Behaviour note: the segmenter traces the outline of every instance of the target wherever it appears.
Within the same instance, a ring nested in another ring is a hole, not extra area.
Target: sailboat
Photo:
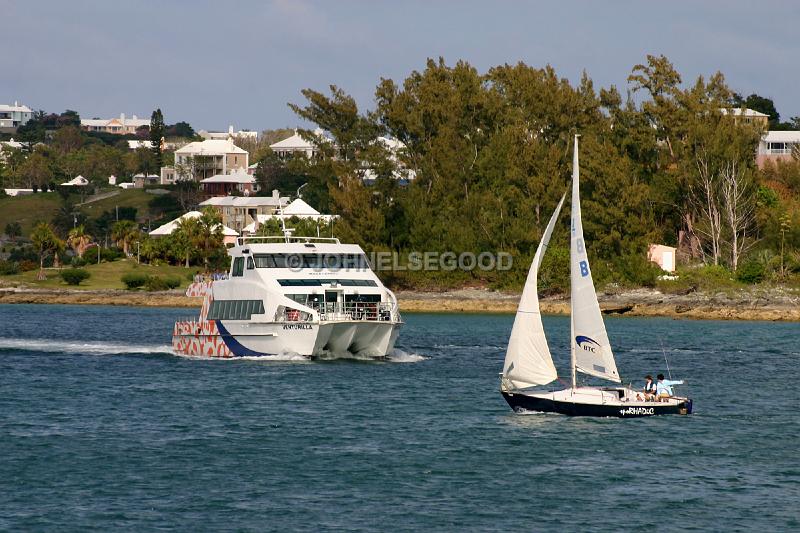
[[[570,263],[571,291],[571,386],[558,390],[538,390],[533,387],[548,385],[558,379],[542,323],[537,290],[538,272],[565,199],[566,193],[562,197],[546,227],[533,259],[518,308],[509,341],[501,377],[501,394],[515,412],[550,412],[576,416],[619,417],[624,418],[671,414],[692,414],[692,400],[684,397],[672,397],[658,401],[647,401],[643,392],[622,385],[600,386],[577,386],[577,373],[584,374],[619,384],[621,380],[602,316],[593,282],[583,235],[579,191],[578,134],[574,140],[572,187]]]

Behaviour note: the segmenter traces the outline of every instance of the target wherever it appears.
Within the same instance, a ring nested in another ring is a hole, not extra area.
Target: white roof
[[[300,198],[298,198],[291,203],[285,208],[283,210],[283,214],[289,216],[319,216],[320,213]]]
[[[113,122],[116,122],[125,126],[133,126],[137,128],[145,125],[150,126],[150,119],[139,119],[135,114],[130,118],[124,117],[122,114],[120,117],[116,117],[105,119],[81,119],[81,125],[86,126],[99,126],[101,127],[106,126]]]
[[[768,117],[769,115],[762,113],[752,109],[746,108],[743,110],[740,108],[734,108],[730,109],[724,108],[720,108],[721,113],[726,115],[729,113],[735,116],[741,116],[742,114],[747,117]]]
[[[5,104],[0,104],[0,112],[13,112],[32,113],[32,110],[28,106],[24,105],[20,105],[16,101],[14,105]]]
[[[61,185],[72,186],[86,186],[89,182],[84,176],[79,175],[72,179],[66,182],[61,183]]]
[[[225,197],[213,197],[200,203],[201,206],[234,207],[254,207],[265,206],[276,207],[288,203],[289,197],[281,197],[279,200],[271,196],[267,197],[263,197],[251,196],[247,197],[241,196],[227,196]]]
[[[255,178],[250,174],[241,171],[228,174],[218,174],[208,178],[201,180],[201,183],[226,183],[249,184],[255,183]]]
[[[129,149],[134,150],[142,147],[147,148],[153,148],[153,142],[149,140],[128,140],[127,142]]]
[[[152,236],[164,236],[172,234],[178,227],[179,222],[183,219],[192,218],[196,219],[203,215],[198,211],[191,211],[159,227],[149,233]],[[224,236],[238,236],[238,234],[235,230],[223,225],[221,225]]]
[[[5,147],[20,149],[21,149],[25,146],[21,143],[16,141],[12,138],[8,141],[4,142],[0,142],[0,146]]]
[[[270,145],[270,148],[274,151],[292,149],[313,149],[314,145],[310,142],[304,139],[296,132],[290,137]]]
[[[208,140],[191,142],[175,151],[175,155],[222,155],[231,153],[246,154],[246,151],[236,146],[229,140],[223,140],[212,139]]]
[[[800,131],[768,131],[763,135],[762,140],[765,142],[783,142],[800,143]]]

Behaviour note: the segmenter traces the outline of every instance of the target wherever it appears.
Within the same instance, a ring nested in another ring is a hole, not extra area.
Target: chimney
[[[272,192],[272,197],[273,199],[276,203],[279,202],[280,196],[279,190],[278,189],[274,189]]]
[[[229,135],[233,135],[234,130],[233,125],[229,125],[228,132]]]
[[[19,105],[18,101],[15,100],[14,103],[14,107],[19,107]]]
[[[120,115],[120,120],[123,124],[125,121],[125,115],[126,114],[122,113]]]

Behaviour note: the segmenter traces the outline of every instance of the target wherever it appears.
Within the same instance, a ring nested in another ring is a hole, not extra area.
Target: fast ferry
[[[341,244],[337,238],[294,237],[291,230],[285,230],[283,236],[241,236],[228,251],[231,261],[228,273],[206,280],[198,280],[188,288],[187,296],[203,297],[199,319],[177,321],[174,326],[172,344],[175,352],[182,355],[228,358],[294,355],[315,358],[331,355],[367,358],[384,358],[392,351],[402,323],[395,295],[384,286],[369,266],[365,253],[357,244]]]

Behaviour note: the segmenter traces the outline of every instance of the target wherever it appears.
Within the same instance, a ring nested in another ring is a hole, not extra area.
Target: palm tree
[[[45,280],[46,276],[44,270],[44,260],[47,255],[54,252],[57,254],[58,250],[63,247],[63,242],[55,234],[50,224],[46,222],[39,222],[34,228],[30,236],[30,239],[40,258],[40,270],[37,276],[37,280]]]
[[[84,225],[79,225],[68,232],[67,244],[72,248],[79,258],[82,258],[89,245],[92,241],[92,236],[86,233]]]
[[[209,258],[215,250],[223,247],[223,228],[221,215],[212,207],[208,206],[202,211],[202,215],[197,220],[198,229],[195,238],[195,243],[204,262],[204,266],[208,269]]]
[[[130,220],[120,220],[115,223],[112,229],[112,238],[117,244],[122,246],[125,255],[129,257],[129,247],[139,236],[139,229],[136,223]]]
[[[171,235],[173,252],[176,257],[185,258],[185,267],[189,267],[191,253],[195,247],[200,229],[198,219],[189,217],[184,217],[179,220],[176,228]]]

